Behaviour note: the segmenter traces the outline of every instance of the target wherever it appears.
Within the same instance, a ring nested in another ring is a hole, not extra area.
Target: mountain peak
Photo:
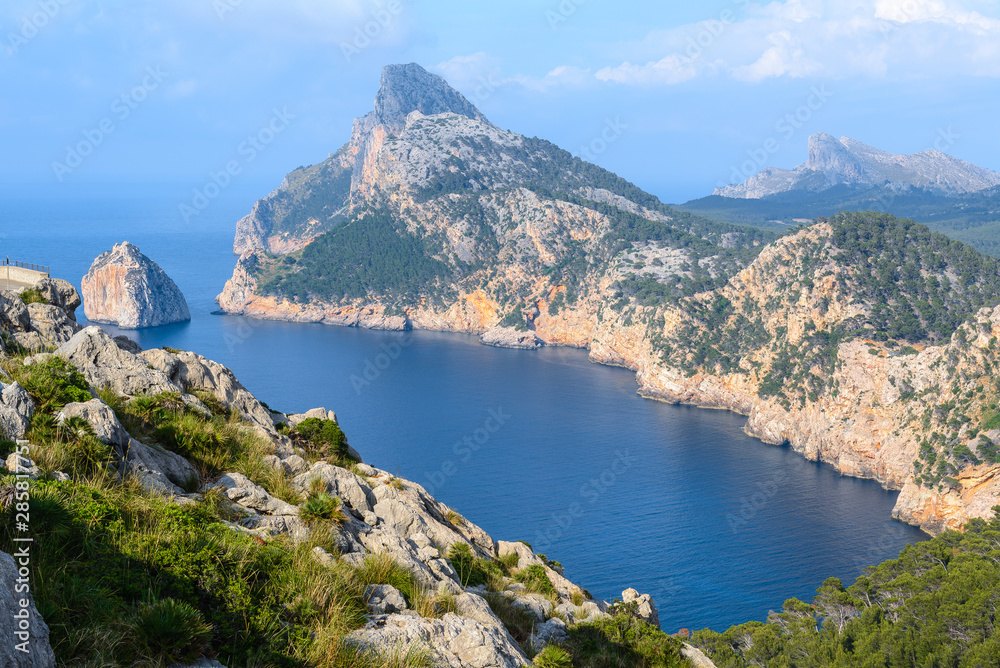
[[[489,123],[484,115],[460,93],[453,88],[440,76],[430,73],[417,63],[389,65],[383,68],[379,90],[375,100],[374,112],[376,121],[393,134],[398,134],[404,129],[407,115],[414,111],[429,115],[451,112],[472,119]]]
[[[983,168],[934,150],[925,151],[911,155],[896,155],[849,137],[836,138],[828,133],[821,132],[808,137],[808,161],[791,170],[767,168],[742,183],[717,188],[714,194],[732,198],[758,199],[783,192],[796,191],[821,191],[841,184],[861,189],[885,186],[893,188],[919,188],[946,195],[955,195],[980,191],[1000,184],[1000,173]]]

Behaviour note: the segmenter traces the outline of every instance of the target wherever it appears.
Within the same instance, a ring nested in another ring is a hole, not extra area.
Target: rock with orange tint
[[[82,280],[82,288],[85,314],[89,321],[116,325],[125,329],[134,329],[157,326],[190,320],[189,308],[183,295],[175,283],[157,264],[141,253],[137,247],[126,241],[99,256]]]

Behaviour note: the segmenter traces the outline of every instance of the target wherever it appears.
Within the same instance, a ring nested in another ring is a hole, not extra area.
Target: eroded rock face
[[[178,392],[182,389],[175,384],[160,370],[150,368],[142,358],[121,349],[115,340],[97,326],[91,326],[82,330],[57,349],[56,354],[70,362],[80,370],[94,389],[109,387],[119,394],[127,396],[136,396],[142,394],[157,394],[163,392]]]
[[[440,619],[424,618],[395,614],[376,618],[363,629],[350,633],[347,639],[361,646],[376,648],[390,654],[400,648],[423,645],[431,651],[435,665],[457,668],[517,668],[531,664],[523,652],[505,629],[449,613]]]
[[[157,264],[141,253],[137,247],[127,242],[123,242],[97,258],[82,280],[82,286],[86,316],[90,321],[113,324],[126,329],[151,327],[190,320],[190,312],[184,297],[174,282]]]
[[[640,594],[633,587],[622,591],[622,602],[627,603],[635,602],[637,605],[637,614],[639,618],[658,628],[660,627],[658,613],[651,595],[647,594]]]
[[[31,418],[34,412],[34,405],[29,394],[17,382],[9,384],[0,383],[0,438],[15,441],[23,437],[29,426]]]
[[[49,641],[49,630],[37,609],[30,592],[22,593],[15,593],[15,583],[18,578],[18,566],[14,558],[9,554],[0,551],[0,664],[6,668],[49,668],[55,666],[55,657]],[[28,622],[27,637],[19,636],[19,632],[23,633],[16,615],[26,614]],[[22,607],[20,603],[22,599],[28,602],[28,607]],[[20,652],[19,646],[25,650]]]

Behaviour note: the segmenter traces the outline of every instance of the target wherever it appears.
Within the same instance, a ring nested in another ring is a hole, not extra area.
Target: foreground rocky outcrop
[[[175,283],[157,264],[141,253],[137,247],[126,241],[115,246],[95,259],[81,283],[83,293],[85,313],[90,321],[116,325],[125,329],[134,329],[157,326],[190,320],[189,308],[183,295]]]
[[[462,667],[529,666],[528,653],[567,639],[567,625],[608,616],[608,603],[595,601],[524,543],[499,541],[434,498],[422,486],[367,464],[318,460],[285,433],[308,420],[336,422],[336,414],[322,407],[288,415],[267,410],[224,366],[193,353],[157,349],[142,351],[134,343],[114,339],[97,327],[87,327],[52,352],[36,353],[19,362],[27,367],[63,360],[76,368],[91,387],[92,399],[68,403],[55,416],[57,426],[89,424],[89,434],[110,447],[118,476],[137,480],[143,489],[183,505],[202,503],[210,497],[226,508],[228,527],[265,543],[280,537],[294,543],[309,538],[314,528],[300,507],[236,470],[208,478],[183,456],[129,434],[113,408],[96,396],[98,390],[110,390],[122,400],[163,396],[198,413],[210,414],[207,403],[223,407],[239,419],[228,423],[267,444],[261,463],[288,481],[284,493],[303,499],[324,493],[336,499],[340,509],[333,531],[334,551],[313,547],[312,556],[321,566],[362,566],[374,557],[389,560],[410,573],[426,595],[451,601],[451,612],[414,611],[404,596],[389,583],[370,585],[365,593],[370,613],[364,626],[351,632],[347,641],[362,649],[379,651],[386,657],[409,651],[429,655],[436,665]],[[32,398],[14,383],[4,386],[4,422],[22,435],[32,414]],[[469,586],[451,561],[456,553],[468,555],[468,559],[507,564],[510,576],[497,571],[489,585]],[[54,666],[42,619],[32,607],[34,656],[31,662],[6,661],[3,666]],[[8,467],[38,478],[48,474],[59,481],[70,479],[64,472],[43,472],[30,457],[39,451],[33,448],[27,457],[16,455]],[[508,629],[493,610],[499,604],[521,610],[531,620],[527,628]],[[658,619],[652,598],[629,589],[622,596],[639,602],[637,614],[657,627]],[[516,575],[529,569],[552,588],[541,594],[517,579]],[[17,573],[7,570],[7,555],[0,555],[0,582],[13,582]],[[195,665],[218,665],[207,659]]]
[[[57,664],[49,639],[49,629],[36,607],[28,585],[30,579],[20,576],[17,561],[9,554],[0,551],[0,664],[6,668],[52,668]]]

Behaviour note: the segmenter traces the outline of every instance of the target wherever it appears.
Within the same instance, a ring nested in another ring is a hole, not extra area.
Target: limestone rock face
[[[9,554],[0,551],[0,664],[6,668],[48,668],[56,666],[54,654],[49,641],[49,630],[36,607],[30,593],[15,593],[15,582],[18,578],[18,566],[14,558]],[[15,616],[23,611],[27,612],[29,623],[27,638],[17,635],[25,632],[18,628],[18,620]],[[22,608],[19,603],[22,598],[28,602],[28,607]],[[22,643],[26,643],[23,647],[28,651],[18,651],[17,646]]]
[[[90,321],[113,324],[126,329],[151,327],[190,320],[190,312],[184,297],[174,282],[157,264],[141,253],[137,247],[128,242],[123,242],[97,258],[82,280],[85,314]]]
[[[121,349],[111,337],[98,327],[92,326],[81,330],[55,352],[78,368],[94,388],[110,387],[118,393],[127,396],[181,391],[180,387],[172,382],[162,371],[150,368],[142,358]]]
[[[376,648],[389,652],[416,644],[428,647],[432,653],[435,665],[457,668],[516,668],[530,664],[523,652],[505,629],[449,613],[440,619],[414,617],[396,614],[376,618],[363,629],[350,633],[347,639],[362,646]]]
[[[637,602],[637,613],[639,618],[658,628],[660,624],[657,611],[651,595],[647,594],[639,594],[637,590],[630,588],[622,591],[622,601],[625,603]]]
[[[66,280],[54,278],[44,278],[33,286],[49,304],[63,310],[69,319],[76,321],[76,310],[81,304],[81,297],[73,285]]]
[[[480,338],[482,343],[493,346],[520,349],[536,349],[543,345],[542,341],[531,331],[519,331],[512,327],[501,327],[497,326],[490,329],[483,333]]]
[[[27,430],[34,411],[34,405],[29,394],[17,382],[9,384],[0,383],[0,438],[15,441],[22,438]]]

